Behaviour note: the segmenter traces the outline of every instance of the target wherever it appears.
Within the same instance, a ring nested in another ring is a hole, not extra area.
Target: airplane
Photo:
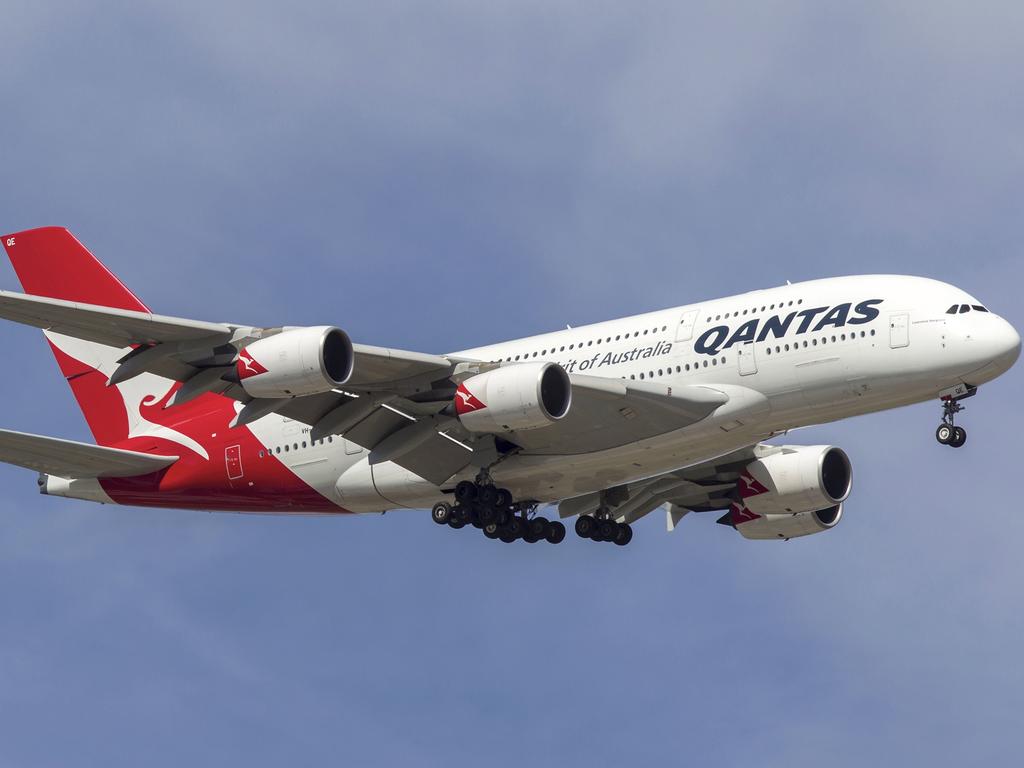
[[[852,487],[852,464],[839,446],[768,444],[794,429],[936,399],[943,409],[935,437],[943,446],[962,447],[968,435],[955,419],[980,386],[1008,371],[1020,355],[1021,337],[1010,324],[960,288],[931,279],[894,275],[849,276],[802,282],[446,354],[423,353],[355,343],[339,326],[267,327],[155,315],[65,228],[44,227],[1,237],[24,293],[0,291],[0,317],[42,329],[97,444],[0,429],[0,461],[35,470],[42,494],[112,504],[248,513],[337,514],[430,508],[433,521],[454,529],[470,526],[499,541],[562,542],[569,517],[581,539],[625,545],[633,538],[632,523],[661,508],[671,531],[690,513],[722,512],[717,521],[752,540],[786,540],[830,530],[839,523]],[[558,519],[549,520],[538,512],[556,504]]]

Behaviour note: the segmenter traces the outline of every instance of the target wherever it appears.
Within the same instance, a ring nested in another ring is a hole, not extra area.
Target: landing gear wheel
[[[597,531],[593,537],[595,541],[614,541],[617,533],[617,526],[615,522],[610,520],[602,520],[598,522]]]
[[[489,539],[495,539],[499,538],[501,531],[498,525],[494,523],[484,526],[483,531],[485,536]]]
[[[432,507],[431,515],[434,522],[440,525],[446,525],[452,517],[452,507],[448,504],[444,502],[440,502]]]
[[[492,485],[485,485],[478,489],[477,500],[483,505],[494,508],[497,497],[497,489]]]
[[[550,524],[544,517],[537,517],[528,521],[526,526],[527,531],[524,537],[529,543],[535,543],[547,537]]]
[[[631,526],[626,524],[619,525],[614,539],[614,543],[619,546],[625,546],[631,541],[633,534]]]
[[[520,518],[514,517],[508,521],[504,527],[505,533],[511,537],[511,541],[522,536],[524,532],[524,527],[523,522]]]
[[[449,527],[457,530],[462,528],[466,525],[466,521],[461,517],[452,516],[448,522]]]
[[[472,481],[460,481],[455,488],[455,499],[461,504],[472,502],[477,498],[477,487]]]
[[[557,544],[562,542],[566,535],[566,529],[564,524],[559,521],[555,521],[549,524],[546,540],[552,544]]]
[[[578,536],[582,538],[591,538],[597,526],[597,522],[594,517],[587,515],[580,515],[576,521],[575,526],[575,530]]]
[[[485,526],[495,522],[498,516],[497,510],[493,507],[486,504],[481,500],[478,510],[478,518],[480,523]]]
[[[936,431],[936,439],[940,444],[949,445],[953,439],[956,427],[946,424],[941,424]]]
[[[508,508],[513,502],[512,494],[508,490],[501,488],[496,489],[494,506],[500,509]]]
[[[952,447],[957,448],[961,447],[966,443],[967,437],[967,433],[965,429],[961,427],[955,427],[953,430],[953,435],[947,444]]]

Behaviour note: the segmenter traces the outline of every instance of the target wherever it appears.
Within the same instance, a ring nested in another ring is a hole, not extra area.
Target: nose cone
[[[1003,327],[999,332],[998,344],[1001,351],[997,358],[996,362],[1005,365],[1004,370],[1007,370],[1016,362],[1020,355],[1022,343],[1021,337],[1014,327],[1008,321],[1002,320]]]
[[[965,360],[971,360],[977,367],[964,377],[970,384],[979,384],[992,380],[1009,370],[1019,358],[1021,351],[1021,337],[1014,327],[1002,318],[993,316],[983,329],[976,328],[964,336],[965,345],[961,348],[967,353]]]

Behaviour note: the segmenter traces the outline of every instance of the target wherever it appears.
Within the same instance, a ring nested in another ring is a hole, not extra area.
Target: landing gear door
[[[757,373],[757,368],[754,350],[754,342],[745,342],[737,347],[738,365],[740,375],[748,375]]]
[[[909,313],[897,313],[890,315],[890,344],[891,348],[900,348],[909,346]]]
[[[677,327],[675,339],[677,342],[688,341],[692,338],[693,331],[696,319],[698,314],[698,310],[690,310],[683,314]]]

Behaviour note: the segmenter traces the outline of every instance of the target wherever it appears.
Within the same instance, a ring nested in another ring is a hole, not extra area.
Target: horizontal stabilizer
[[[0,462],[12,464],[47,474],[71,479],[113,477],[127,477],[153,473],[171,465],[178,460],[178,456],[160,456],[127,450],[105,447],[74,441],[0,429]]]

